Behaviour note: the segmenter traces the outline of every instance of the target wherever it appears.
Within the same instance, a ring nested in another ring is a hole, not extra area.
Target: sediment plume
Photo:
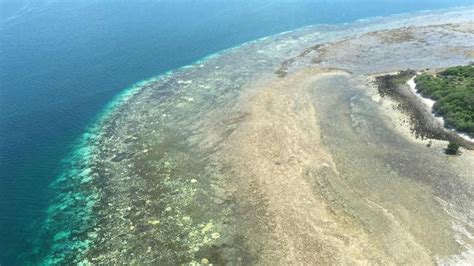
[[[426,13],[331,27],[309,27],[251,42],[140,84],[130,90],[97,124],[80,146],[88,157],[77,155],[68,166],[65,177],[54,184],[60,193],[50,213],[46,233],[53,239],[44,261],[53,263],[206,264],[428,264],[472,261],[474,240],[472,236],[474,215],[474,153],[463,149],[462,156],[450,157],[443,153],[446,142],[435,140],[428,146],[409,131],[396,104],[380,94],[372,76],[401,70],[444,67],[470,63],[474,46],[474,23],[469,9],[443,13]],[[72,222],[67,226],[53,222],[59,217]],[[82,215],[80,229],[73,226],[78,221],[78,213]]]

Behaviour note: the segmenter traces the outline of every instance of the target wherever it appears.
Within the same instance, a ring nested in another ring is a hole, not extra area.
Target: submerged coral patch
[[[384,123],[384,117],[377,105],[368,99],[363,79],[376,71],[390,71],[401,66],[416,68],[467,61],[464,55],[469,37],[454,28],[456,23],[468,20],[470,11],[454,11],[448,14],[427,13],[393,18],[383,18],[337,26],[312,26],[247,43],[204,59],[191,65],[134,85],[110,104],[91,130],[86,133],[64,164],[64,170],[53,185],[58,194],[50,206],[44,229],[46,248],[37,252],[47,264],[196,264],[308,263],[317,261],[328,264],[349,264],[434,262],[433,254],[452,255],[460,250],[449,227],[449,217],[435,201],[435,196],[468,210],[472,195],[461,180],[467,179],[461,172],[445,178],[451,167],[437,151],[426,151],[402,138]],[[444,48],[454,43],[466,47],[451,51],[453,56],[447,61],[438,61],[445,53]],[[452,24],[428,26],[430,20]],[[436,232],[426,236],[425,228],[437,228]],[[419,50],[420,41],[430,44]],[[459,27],[473,27],[469,23]]]

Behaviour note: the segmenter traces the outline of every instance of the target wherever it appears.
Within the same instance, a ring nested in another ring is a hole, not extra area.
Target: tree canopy
[[[417,86],[417,90],[425,97],[430,98],[436,101],[433,107],[433,111],[444,118],[446,126],[468,134],[469,136],[474,137],[474,65],[468,65],[449,68],[437,74],[431,74],[425,73],[416,77],[415,81]]]

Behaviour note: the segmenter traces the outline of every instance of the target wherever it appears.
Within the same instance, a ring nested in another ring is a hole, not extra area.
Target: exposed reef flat
[[[397,107],[400,111],[405,112],[409,115],[413,133],[418,137],[422,138],[443,140],[458,143],[464,147],[473,150],[474,148],[474,142],[464,138],[456,132],[445,128],[442,122],[431,113],[431,107],[429,110],[427,107],[413,91],[409,89],[409,85],[407,83],[418,73],[408,70],[393,74],[382,75],[376,77],[376,81],[380,95],[383,96],[389,96],[396,100],[399,104]]]
[[[424,69],[466,64],[471,60],[474,47],[474,25],[471,8],[453,11],[382,18],[340,26],[314,26],[254,41],[143,83],[134,88],[99,121],[92,134],[83,140],[88,156],[74,160],[67,175],[55,185],[64,192],[58,197],[58,208],[51,210],[49,231],[54,233],[51,251],[46,258],[49,262],[68,263],[72,262],[150,264],[200,263],[205,264],[295,264],[426,264],[459,262],[473,260],[474,180],[474,156],[470,150],[458,157],[447,157],[437,145],[430,148],[415,138],[407,138],[396,120],[388,114],[381,100],[374,97],[375,84],[367,81],[372,75],[405,69]],[[75,226],[76,214],[88,213],[80,227]],[[74,222],[68,226],[53,223],[57,216]]]

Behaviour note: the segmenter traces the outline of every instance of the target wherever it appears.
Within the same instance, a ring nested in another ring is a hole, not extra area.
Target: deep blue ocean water
[[[13,265],[22,263],[20,256],[33,249],[33,241],[45,217],[46,210],[53,193],[49,185],[60,173],[61,162],[71,150],[73,144],[113,97],[127,87],[136,82],[193,62],[205,56],[250,40],[311,24],[330,24],[347,22],[369,17],[474,4],[474,0],[372,0],[266,1],[262,0],[220,1],[196,0],[140,1],[47,1],[0,0],[0,256],[0,265]]]

